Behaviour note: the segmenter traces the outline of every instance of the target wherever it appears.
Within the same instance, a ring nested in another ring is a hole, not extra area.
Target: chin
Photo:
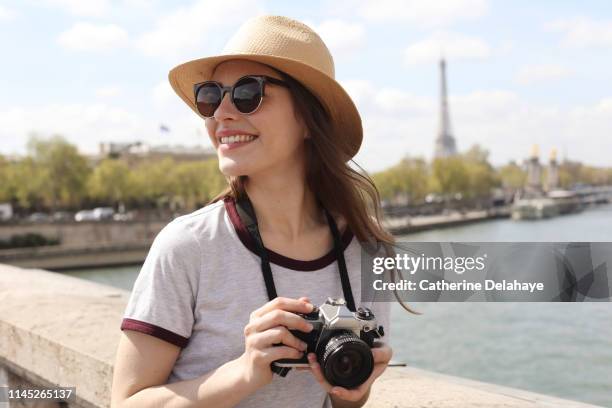
[[[245,165],[236,162],[227,158],[220,158],[219,165],[220,170],[225,176],[230,177],[236,177],[244,175],[248,175],[250,166]]]

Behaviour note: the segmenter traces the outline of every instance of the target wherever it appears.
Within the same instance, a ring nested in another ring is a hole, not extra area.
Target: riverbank
[[[501,207],[494,209],[460,212],[456,211],[445,214],[412,217],[408,216],[395,218],[388,218],[383,221],[383,225],[394,235],[401,235],[430,230],[452,227],[497,219],[510,217],[510,207]]]
[[[39,268],[53,270],[65,270],[83,268],[142,264],[155,236],[167,222],[117,222],[109,221],[98,223],[92,222],[84,223],[13,225],[0,227],[0,237],[7,239],[18,234],[37,233],[49,239],[58,239],[61,245],[0,250],[0,263],[29,268]],[[462,213],[458,212],[427,216],[388,218],[383,223],[393,235],[398,235],[487,221],[492,219],[509,217],[509,209],[501,208],[494,210],[472,211]]]
[[[12,385],[76,386],[77,402],[72,407],[108,407],[114,357],[120,333],[119,325],[129,295],[127,291],[41,270],[30,270],[0,264],[0,333],[0,383],[7,382]],[[415,407],[577,407],[594,407],[591,405],[505,387],[438,374],[419,369],[394,367],[388,369],[374,387],[367,408]]]

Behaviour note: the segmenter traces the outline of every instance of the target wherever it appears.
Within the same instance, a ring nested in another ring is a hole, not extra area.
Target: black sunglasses
[[[250,114],[255,112],[259,107],[265,94],[265,85],[268,83],[288,87],[286,82],[275,78],[263,75],[249,75],[239,78],[234,85],[230,87],[225,87],[217,81],[207,81],[200,83],[194,84],[194,94],[197,108],[199,113],[206,118],[212,117],[214,113],[221,103],[226,93],[230,92],[230,100],[241,114]]]

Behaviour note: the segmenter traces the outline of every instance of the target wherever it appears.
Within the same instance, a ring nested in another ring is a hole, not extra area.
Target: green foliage
[[[466,189],[461,192],[465,198],[478,198],[489,197],[492,188],[499,186],[501,182],[493,167],[489,164],[488,159],[489,152],[477,145],[473,145],[467,152],[462,155],[468,184]]]
[[[432,164],[432,175],[435,181],[436,192],[442,194],[453,194],[465,192],[469,186],[468,171],[465,161],[459,156],[452,156],[445,158],[435,158]]]
[[[408,196],[412,203],[422,202],[426,195],[433,192],[447,196],[459,194],[466,198],[479,198],[488,197],[492,188],[498,186],[501,182],[494,169],[488,161],[488,152],[476,145],[463,154],[445,158],[438,158],[428,165],[423,159],[404,159],[398,164],[388,169],[374,174],[373,178],[381,194],[384,199],[393,199],[399,196]]]
[[[4,202],[10,200],[13,195],[13,188],[10,177],[10,163],[0,154],[0,202]]]
[[[13,201],[25,209],[81,208],[86,201],[115,205],[121,203],[136,206],[148,205],[152,202],[161,207],[171,203],[190,209],[207,202],[227,185],[225,178],[218,169],[218,163],[216,159],[194,162],[176,162],[169,157],[160,161],[144,161],[132,168],[125,162],[119,159],[107,158],[90,168],[87,159],[78,153],[77,148],[58,135],[44,140],[33,136],[28,143],[28,157],[12,162],[0,156],[0,202]]]
[[[34,183],[38,189],[36,194],[42,199],[45,205],[54,209],[60,206],[64,207],[76,205],[82,201],[86,194],[86,184],[90,171],[86,159],[78,153],[77,148],[60,136],[56,136],[44,140],[33,136],[28,143],[28,149],[32,162],[31,171],[35,178]]]
[[[372,177],[379,190],[382,199],[392,200],[402,195],[406,196],[409,202],[419,202],[424,199],[428,189],[428,170],[426,162],[420,158],[405,158],[398,164],[386,170],[374,174]]]
[[[227,186],[226,178],[219,172],[217,160],[177,162],[170,158],[154,161],[144,161],[132,167],[119,158],[108,158],[90,167],[87,159],[78,153],[77,149],[60,136],[45,140],[33,136],[28,143],[29,156],[19,160],[8,160],[0,155],[0,202],[11,201],[26,209],[55,208],[82,208],[84,203],[93,201],[110,205],[122,203],[134,207],[149,205],[180,207],[190,209],[203,205]],[[476,145],[462,154],[447,158],[439,158],[430,163],[421,158],[406,158],[388,169],[375,173],[372,177],[383,199],[394,202],[422,203],[427,193],[436,193],[448,197],[458,194],[467,199],[488,198],[493,187],[516,189],[524,186],[526,175],[524,170],[515,163],[510,163],[495,170],[488,161],[488,151]],[[566,188],[578,183],[597,185],[612,185],[612,169],[587,166],[580,163],[565,161],[559,165],[560,186]]]
[[[133,197],[134,191],[134,184],[127,164],[118,160],[110,159],[105,159],[94,169],[88,181],[87,188],[89,194],[92,198],[112,202],[124,202]]]
[[[527,174],[523,169],[514,162],[511,162],[503,166],[498,169],[498,175],[501,181],[502,186],[506,188],[517,189],[521,188],[525,185]]]
[[[42,235],[35,233],[28,233],[21,235],[14,235],[8,240],[0,240],[0,249],[8,249],[17,248],[34,247],[50,245],[59,245],[60,240],[55,238],[48,238]]]

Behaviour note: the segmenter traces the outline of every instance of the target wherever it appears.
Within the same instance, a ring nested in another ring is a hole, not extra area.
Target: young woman
[[[324,43],[308,26],[285,17],[265,16],[248,21],[229,42],[222,55],[184,63],[171,71],[170,82],[181,98],[204,119],[208,134],[218,154],[219,167],[229,182],[229,188],[204,208],[170,222],[157,236],[138,277],[125,312],[114,371],[111,405],[115,407],[324,407],[360,407],[366,402],[373,381],[383,373],[390,359],[388,303],[361,301],[360,248],[365,241],[392,242],[392,237],[380,227],[377,191],[369,179],[346,164],[358,151],[362,138],[361,118],[349,96],[334,79],[333,59]],[[272,373],[271,362],[302,357],[306,345],[289,331],[309,332],[313,326],[296,313],[309,313],[329,297],[347,299],[347,303],[369,307],[386,334],[372,350],[374,369],[364,384],[352,389],[329,385],[313,352],[308,355],[309,368],[290,371],[285,378]],[[250,202],[261,241],[243,215]],[[265,275],[266,264],[272,275]]]

